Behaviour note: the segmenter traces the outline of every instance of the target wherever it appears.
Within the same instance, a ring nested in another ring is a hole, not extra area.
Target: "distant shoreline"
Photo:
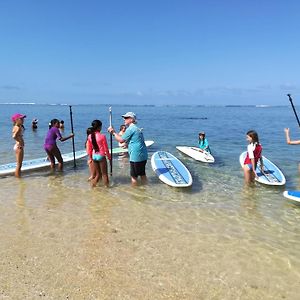
[[[87,105],[96,106],[109,106],[142,107],[226,107],[230,108],[243,107],[266,108],[285,107],[290,106],[288,105],[277,105],[255,104],[251,105],[247,104],[243,105],[238,104],[238,105],[233,104],[223,105],[199,105],[189,104],[191,105],[185,104],[182,105],[178,104],[157,104],[159,105],[151,104],[129,104],[125,105],[120,103],[118,104],[107,104],[109,103],[102,104],[104,103],[98,104],[93,103],[85,104],[80,104],[52,103],[44,103],[24,102],[7,102],[3,103],[0,103],[0,105],[26,105],[47,106],[70,106],[68,105],[75,106],[89,106]]]

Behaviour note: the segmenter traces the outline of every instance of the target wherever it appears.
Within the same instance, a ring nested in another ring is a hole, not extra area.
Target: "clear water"
[[[149,161],[147,165],[148,185],[135,188],[130,187],[128,162],[114,159],[112,185],[108,190],[101,186],[91,189],[87,181],[88,171],[85,158],[80,161],[76,170],[67,165],[63,175],[51,175],[47,170],[25,174],[21,180],[10,177],[0,179],[1,190],[0,203],[2,271],[8,275],[0,279],[0,296],[29,299],[42,296],[51,299],[67,297],[75,299],[273,299],[297,299],[300,292],[300,248],[299,237],[300,205],[282,197],[284,189],[299,189],[298,158],[300,147],[286,145],[283,128],[290,127],[293,139],[299,139],[299,130],[292,111],[289,107],[259,107],[119,106],[113,108],[113,124],[117,129],[122,123],[121,114],[132,110],[138,115],[140,127],[144,128],[145,139],[156,141],[150,149],[149,158],[154,151],[167,150],[182,160],[191,172],[194,182],[190,189],[174,189],[161,183],[151,169]],[[16,112],[27,114],[25,136],[25,160],[44,156],[43,141],[51,118],[65,119],[65,136],[70,132],[69,106],[23,105],[1,105],[0,136],[0,164],[13,161],[10,115]],[[238,158],[240,153],[246,149],[245,133],[250,129],[258,130],[264,154],[281,168],[287,179],[286,187],[267,187],[257,184],[253,187],[245,187]],[[85,130],[93,119],[103,120],[103,127],[107,128],[109,121],[108,105],[80,105],[73,108],[76,150],[82,149],[86,138]],[[217,163],[211,165],[199,163],[177,152],[175,145],[196,145],[199,131],[205,130]],[[72,152],[71,142],[58,143],[62,152]],[[34,133],[29,126],[33,118],[39,118],[39,128]]]

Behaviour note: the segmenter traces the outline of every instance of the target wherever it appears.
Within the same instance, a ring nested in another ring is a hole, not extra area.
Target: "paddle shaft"
[[[110,176],[112,176],[113,172],[113,136],[111,132],[110,137],[110,148],[111,152],[110,150],[111,155],[110,166]],[[112,125],[112,109],[113,108],[109,107],[109,118],[110,128]]]
[[[75,146],[74,135],[72,138],[73,157],[73,160],[74,168],[76,168],[75,150]],[[71,132],[74,133],[73,122],[72,106],[69,106],[70,112],[71,129]]]
[[[299,128],[300,127],[300,123],[296,110],[294,106],[293,101],[290,94],[287,94],[287,95],[289,98],[289,100],[291,104],[293,110],[298,123]]]

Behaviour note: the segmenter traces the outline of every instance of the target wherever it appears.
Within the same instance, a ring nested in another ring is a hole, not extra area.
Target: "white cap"
[[[121,116],[124,118],[131,118],[136,119],[136,114],[133,112],[128,112],[125,114]]]

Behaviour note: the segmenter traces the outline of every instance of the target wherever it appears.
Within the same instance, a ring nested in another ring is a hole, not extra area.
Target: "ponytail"
[[[99,151],[99,147],[97,143],[95,134],[97,130],[101,130],[102,126],[102,122],[99,120],[94,120],[91,125],[92,125],[92,132],[91,137],[93,149],[94,149],[96,153],[97,152]]]

